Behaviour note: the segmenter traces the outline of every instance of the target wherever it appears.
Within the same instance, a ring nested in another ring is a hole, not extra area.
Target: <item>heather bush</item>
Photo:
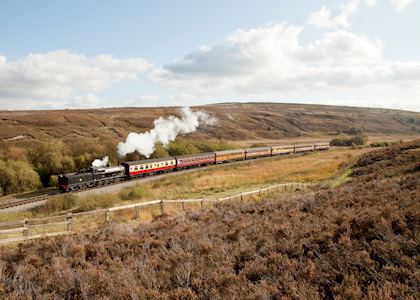
[[[418,200],[420,196],[420,171],[416,168],[420,142],[368,153],[355,164],[351,180],[334,189],[315,191],[278,200],[278,194],[260,202],[240,202],[220,203],[213,207],[176,216],[165,215],[155,218],[152,222],[135,227],[112,223],[102,227],[96,232],[39,240],[0,250],[1,272],[0,298],[24,298],[111,299],[364,299],[419,299],[418,260],[420,216],[418,212]]]

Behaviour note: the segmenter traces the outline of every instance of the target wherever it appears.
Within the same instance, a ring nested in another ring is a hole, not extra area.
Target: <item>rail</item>
[[[43,201],[48,199],[47,198],[51,195],[40,195],[42,196],[37,196],[24,199],[14,199],[10,201],[5,202],[0,204],[0,210],[3,209],[9,208],[26,204],[30,203]]]
[[[0,223],[0,244],[7,244],[14,243],[50,236],[55,236],[69,234],[75,232],[74,227],[77,218],[86,218],[89,220],[96,216],[103,220],[102,223],[110,223],[113,212],[118,212],[135,209],[135,220],[141,220],[141,210],[150,207],[154,207],[158,206],[160,215],[165,214],[165,206],[173,204],[181,204],[182,210],[186,210],[186,205],[195,203],[199,204],[202,210],[207,203],[218,203],[224,201],[239,200],[244,201],[246,197],[257,195],[261,200],[272,192],[290,192],[294,191],[305,190],[309,187],[321,184],[322,183],[285,183],[245,192],[221,198],[211,199],[206,198],[190,199],[179,199],[175,200],[165,199],[155,200],[114,207],[83,212],[71,213],[49,217],[41,218],[26,219],[19,221],[10,221]],[[59,228],[59,231],[51,232],[42,232],[42,229],[47,227]],[[19,236],[10,236],[15,234],[19,234]]]
[[[13,199],[0,203],[0,210],[18,206],[47,200],[49,196],[53,196],[61,192],[58,190],[54,190],[43,195],[31,197],[24,199]],[[250,159],[263,159],[280,156],[282,155],[299,154],[306,152],[323,151],[329,149],[329,145],[328,147],[323,147],[315,149],[310,149],[302,151],[297,151],[290,153],[277,153],[270,156],[265,156],[253,157]],[[100,189],[104,187],[104,185],[100,185],[98,186],[89,188],[88,190],[96,190]],[[83,190],[73,191],[73,193],[77,193],[82,192],[87,190],[85,189],[81,189]],[[140,180],[143,178],[140,177],[133,180]],[[115,185],[122,182],[118,181]],[[293,147],[299,146],[298,144]],[[244,162],[242,161],[235,161],[238,162]],[[248,159],[245,161],[249,161]]]

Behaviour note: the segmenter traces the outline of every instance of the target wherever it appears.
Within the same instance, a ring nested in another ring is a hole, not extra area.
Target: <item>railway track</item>
[[[11,200],[0,203],[0,210],[1,210],[14,207],[31,203],[33,203],[47,200],[49,196],[55,195],[59,193],[58,191],[52,191],[47,194],[21,199],[11,199]]]
[[[206,169],[213,166],[218,166],[216,165],[207,166],[198,168],[185,169],[173,172],[156,175],[150,176],[141,177],[134,179],[121,181],[117,183],[106,185],[102,185],[84,190],[74,191],[70,193],[82,193],[88,191],[93,191],[112,186],[131,182],[135,182],[144,180],[157,179],[166,176],[176,175],[177,174],[193,172],[193,171],[198,170]],[[35,196],[22,199],[13,199],[6,201],[0,203],[0,211],[6,209],[28,204],[33,203],[44,201],[50,197],[62,193],[58,190],[53,190],[41,195]],[[255,160],[262,160],[269,159],[280,156],[272,156],[268,157],[264,157],[241,161],[236,161],[232,163],[238,164],[245,163]],[[301,153],[294,153],[289,156],[294,156],[301,155],[308,152],[303,152]]]

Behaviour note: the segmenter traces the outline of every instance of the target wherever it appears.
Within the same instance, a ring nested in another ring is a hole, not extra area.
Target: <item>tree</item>
[[[36,189],[41,185],[40,178],[30,165],[24,162],[8,160],[9,161],[0,160],[0,178],[1,194],[8,194],[22,192]]]
[[[53,143],[40,143],[29,151],[29,156],[30,160],[36,171],[39,175],[44,186],[48,186],[50,179],[50,175],[57,174],[67,172],[73,170],[75,165],[71,158],[63,154],[65,151],[65,145],[61,142],[57,142]]]
[[[170,143],[168,149],[169,155],[173,156],[178,155],[180,155],[195,154],[199,152],[197,147],[195,145],[188,141],[184,139],[178,139],[175,141]]]
[[[164,148],[162,144],[161,145],[160,143],[155,145],[155,151],[152,153],[151,158],[156,158],[167,157],[169,156],[168,151]]]
[[[362,145],[366,144],[367,140],[367,136],[366,136],[362,134],[358,134],[354,136],[350,139],[350,142],[354,145]]]

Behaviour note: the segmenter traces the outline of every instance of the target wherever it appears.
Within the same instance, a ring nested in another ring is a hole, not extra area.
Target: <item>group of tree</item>
[[[27,191],[42,187],[54,186],[57,182],[57,175],[62,173],[75,172],[85,168],[89,167],[94,159],[109,156],[111,164],[116,164],[120,161],[144,159],[145,157],[137,153],[130,154],[123,158],[119,158],[116,151],[118,140],[79,139],[74,140],[50,142],[38,142],[26,148],[16,146],[5,149],[0,155],[0,195]],[[222,140],[218,141],[195,141],[183,138],[180,138],[175,141],[170,143],[165,149],[162,144],[157,144],[154,152],[151,157],[152,158],[192,154],[222,150],[232,148],[229,144]]]
[[[41,186],[40,177],[32,168],[28,163],[22,161],[6,160],[0,160],[0,196],[6,194],[17,193],[29,190],[33,190]]]
[[[351,128],[348,132],[351,136],[343,136],[332,139],[330,143],[332,147],[333,146],[361,146],[366,144],[368,139],[366,134],[363,133],[363,130],[355,128]]]

